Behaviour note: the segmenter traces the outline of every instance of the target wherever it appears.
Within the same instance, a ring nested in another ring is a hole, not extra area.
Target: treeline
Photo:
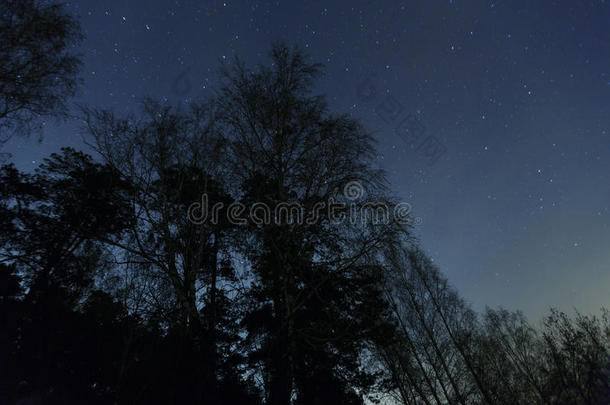
[[[595,404],[610,403],[610,313],[603,308],[601,317],[578,315],[572,318],[554,309],[544,319],[542,327],[538,329],[529,324],[521,312],[488,309],[482,314],[475,313],[459,296],[428,258],[417,249],[399,250],[392,262],[392,269],[388,275],[391,281],[386,295],[396,326],[396,337],[391,343],[385,342],[378,349],[378,358],[391,378],[390,391],[399,404]]]
[[[93,156],[68,148],[50,156],[34,173],[21,172],[9,163],[0,168],[0,402],[74,403],[329,404],[399,403],[406,404],[597,404],[610,402],[610,323],[607,315],[570,317],[553,311],[539,330],[529,325],[521,314],[492,309],[481,315],[474,313],[418,247],[405,216],[390,215],[384,222],[366,215],[354,220],[348,214],[372,206],[397,207],[398,201],[390,192],[383,172],[375,164],[375,142],[354,118],[329,112],[323,97],[310,93],[321,66],[309,63],[301,51],[278,44],[272,48],[270,64],[250,69],[239,60],[223,70],[216,97],[181,110],[146,99],[139,114],[117,117],[112,111],[83,107],[80,114]],[[193,221],[187,212],[206,195],[208,207],[238,203],[246,207],[297,204],[315,221],[290,221],[279,218],[235,223],[220,215],[217,220]],[[26,98],[40,104],[36,94],[56,94],[57,107],[66,101],[66,88],[53,89],[55,80],[37,83]],[[54,111],[35,111],[32,116],[20,115],[16,104],[0,128],[24,129],[9,120],[36,119]],[[350,206],[341,221],[321,207],[331,202]],[[346,192],[345,185],[358,183],[365,192],[354,196]],[[3,30],[15,29],[23,19],[11,18]],[[48,11],[61,16],[75,28],[59,7]],[[73,70],[67,69],[65,83],[72,83]],[[24,80],[8,73],[1,81]],[[23,59],[27,51],[13,53]]]

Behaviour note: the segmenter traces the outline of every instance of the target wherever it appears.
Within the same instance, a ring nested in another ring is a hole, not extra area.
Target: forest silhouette
[[[366,192],[350,202],[360,207],[373,202],[393,207],[400,203],[375,160],[375,141],[357,119],[330,111],[324,96],[311,93],[323,69],[298,48],[276,43],[271,47],[269,64],[251,67],[239,59],[222,68],[215,96],[182,109],[150,99],[144,100],[138,113],[123,116],[95,106],[80,106],[79,113],[90,149],[85,152],[67,148],[51,155],[33,172],[24,172],[7,162],[0,170],[0,403],[58,404],[366,404],[610,404],[610,314],[569,316],[552,310],[537,329],[520,313],[497,308],[475,313],[421,249],[408,222],[391,217],[389,221],[335,221],[322,209],[314,222],[233,223],[226,220],[191,222],[187,209],[205,194],[210,205],[298,203],[309,214],[323,201],[345,201],[344,186],[356,180]],[[72,51],[82,37],[78,23],[62,6],[26,0],[1,2],[0,12],[0,140],[31,135],[48,119],[66,119],[78,80],[80,60]]]

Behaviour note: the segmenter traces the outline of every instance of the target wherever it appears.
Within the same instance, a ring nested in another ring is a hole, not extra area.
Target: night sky
[[[137,110],[137,103],[146,94],[178,105],[215,94],[217,68],[238,55],[250,64],[266,62],[271,43],[279,40],[305,48],[312,60],[326,64],[326,74],[318,84],[317,92],[327,94],[332,110],[357,116],[379,141],[379,164],[387,170],[397,196],[413,206],[413,215],[422,221],[414,228],[423,246],[458,290],[477,309],[498,305],[520,310],[537,320],[551,305],[567,311],[596,312],[602,305],[610,306],[610,3],[606,1],[497,1],[469,0],[371,1],[243,2],[234,1],[87,0],[68,3],[68,9],[80,18],[86,38],[80,51],[83,57],[83,86],[76,102],[115,109],[118,113]],[[60,125],[48,122],[42,141],[13,139],[7,147],[18,167],[29,170],[36,167],[44,157],[64,146],[84,147],[77,120]]]

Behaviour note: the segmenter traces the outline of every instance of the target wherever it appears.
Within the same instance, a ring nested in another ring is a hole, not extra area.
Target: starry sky
[[[114,109],[118,113],[134,111],[142,97],[150,96],[179,105],[215,94],[218,67],[238,55],[250,64],[266,62],[270,45],[277,40],[303,47],[314,61],[324,62],[327,71],[315,91],[327,94],[332,111],[348,113],[361,120],[378,141],[378,163],[387,170],[396,195],[412,205],[412,212],[421,223],[414,229],[424,248],[474,309],[500,305],[521,310],[536,320],[552,306],[568,311],[597,312],[602,305],[610,307],[610,35],[610,2],[603,0],[522,0],[302,1],[249,2],[244,1],[84,0],[67,3],[67,8],[80,19],[86,38],[79,50],[83,58],[83,86],[75,102]],[[77,120],[61,124],[47,122],[43,139],[13,139],[6,147],[16,165],[25,171],[35,168],[45,156],[65,145],[85,149]]]

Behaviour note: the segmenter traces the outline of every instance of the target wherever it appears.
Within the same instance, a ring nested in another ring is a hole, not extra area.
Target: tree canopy
[[[330,111],[323,96],[311,92],[323,69],[299,49],[280,44],[272,47],[269,64],[250,68],[239,60],[223,71],[218,93],[210,100],[183,110],[147,99],[139,113],[119,117],[113,111],[86,106],[81,112],[93,156],[68,148],[47,158],[33,174],[23,172],[9,164],[0,169],[0,312],[2,327],[0,350],[0,398],[7,403],[27,400],[45,403],[168,403],[301,405],[387,403],[414,404],[589,404],[610,402],[610,324],[607,311],[600,317],[551,312],[541,329],[532,327],[522,314],[493,308],[480,315],[473,311],[416,243],[407,215],[396,215],[401,202],[390,192],[384,172],[375,164],[375,141],[356,119]],[[44,94],[66,95],[73,83],[68,80],[53,90],[41,87],[26,96],[55,107],[43,111],[29,106],[10,120],[50,113],[64,101]],[[39,11],[56,17],[63,40],[49,39],[61,55],[76,29],[56,7]],[[57,62],[70,75],[75,61],[64,55],[67,65]],[[22,24],[26,17],[8,19],[7,27]],[[215,215],[192,217],[194,211]],[[375,216],[385,208],[391,215]],[[13,1],[10,10],[21,10]]]
[[[13,135],[28,135],[41,129],[47,120],[65,118],[68,114],[68,99],[75,94],[78,83],[78,73],[81,63],[75,47],[82,39],[80,24],[61,4],[49,3],[37,0],[4,0],[0,5],[0,148]]]

